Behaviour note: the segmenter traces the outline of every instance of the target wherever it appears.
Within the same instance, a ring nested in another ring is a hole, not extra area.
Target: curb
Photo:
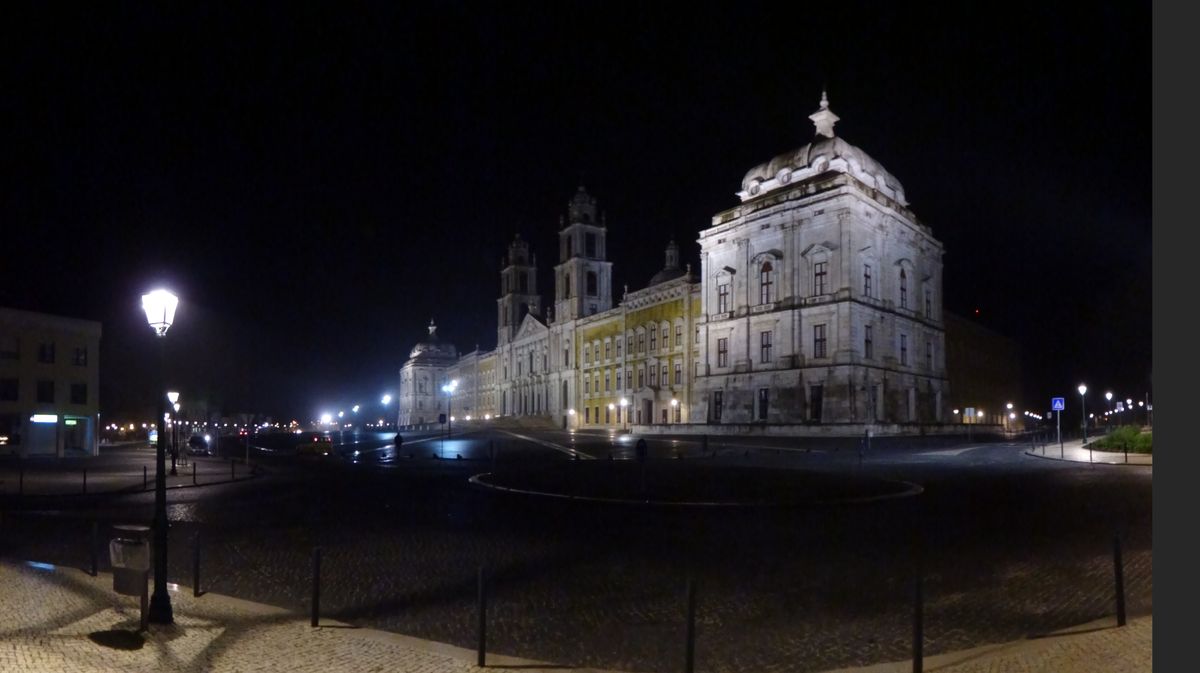
[[[1044,455],[1027,450],[1023,454],[1033,457],[1046,460],[1051,460],[1059,462],[1084,464],[1087,465],[1100,465],[1116,467],[1129,467],[1133,468],[1142,467],[1153,467],[1153,463],[1132,463],[1118,462],[1096,461],[1085,461],[1049,455]]]

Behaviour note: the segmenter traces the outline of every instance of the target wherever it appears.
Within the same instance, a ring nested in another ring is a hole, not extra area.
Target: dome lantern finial
[[[827,95],[827,91],[823,88],[818,112],[809,115],[809,119],[812,120],[816,128],[816,134],[830,138],[834,137],[833,127],[840,118],[829,109],[829,104]]]
[[[435,331],[436,333],[436,326],[432,317],[430,323],[427,329],[431,338],[436,336]]]

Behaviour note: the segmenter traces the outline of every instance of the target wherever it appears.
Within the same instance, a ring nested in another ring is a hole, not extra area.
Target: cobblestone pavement
[[[578,666],[637,671],[670,671],[682,667],[684,640],[684,580],[690,573],[698,582],[696,661],[698,671],[817,671],[903,660],[910,655],[914,538],[923,540],[926,656],[1017,640],[1113,615],[1113,529],[1122,531],[1128,608],[1132,617],[1152,611],[1151,477],[1148,467],[1117,470],[1024,457],[1021,447],[987,447],[953,455],[972,459],[952,462],[933,456],[873,467],[882,476],[920,480],[926,492],[918,498],[857,506],[724,512],[556,504],[480,493],[464,486],[463,471],[328,472],[304,481],[274,478],[221,489],[219,497],[187,496],[172,500],[171,579],[189,585],[191,536],[201,533],[205,589],[301,611],[308,607],[310,549],[322,546],[322,609],[332,618],[464,647],[473,646],[477,566],[487,562],[493,587],[489,611],[489,648],[501,653]],[[87,519],[26,512],[5,518],[4,554],[83,567],[86,557]],[[112,511],[96,513],[113,520],[130,515]]]

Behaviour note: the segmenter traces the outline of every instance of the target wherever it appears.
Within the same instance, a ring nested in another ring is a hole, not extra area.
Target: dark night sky
[[[902,181],[915,212],[945,245],[946,305],[1021,341],[1030,407],[1070,392],[1080,380],[1132,397],[1148,391],[1151,363],[1151,32],[1149,3],[1100,3],[1083,11],[1059,5],[838,3],[833,7],[749,3],[660,5],[589,3],[390,3],[370,6],[249,3],[110,3],[10,9],[3,30],[0,108],[7,179],[0,191],[1,305],[102,320],[102,413],[119,415],[148,401],[151,335],[138,306],[140,294],[161,280],[181,294],[181,308],[168,339],[173,382],[232,411],[247,410],[305,419],[326,406],[378,401],[432,316],[459,349],[494,345],[498,259],[516,231],[536,245],[543,294],[549,297],[558,217],[581,178],[607,212],[616,283],[638,288],[662,265],[662,247],[673,236],[693,264],[698,260],[697,234],[716,212],[732,206],[746,169],[812,139],[811,114],[826,84],[840,135],[869,153]]]

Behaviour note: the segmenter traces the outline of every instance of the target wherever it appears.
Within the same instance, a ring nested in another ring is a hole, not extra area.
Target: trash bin
[[[150,569],[151,548],[149,527],[140,525],[114,525],[114,530],[117,536],[109,543],[110,560],[113,570],[114,591],[120,594],[134,596],[141,596],[145,593]]]

